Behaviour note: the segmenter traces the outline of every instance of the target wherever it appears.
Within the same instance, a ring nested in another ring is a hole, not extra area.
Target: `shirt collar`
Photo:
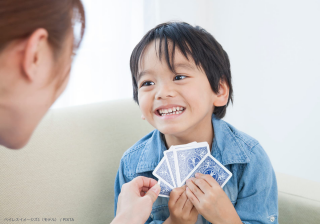
[[[217,119],[213,114],[212,120],[214,131],[214,137],[212,147],[211,154],[216,158],[224,165],[240,163],[248,163],[250,160],[238,138],[235,135],[226,122],[220,119]],[[161,137],[161,133],[157,130],[155,130],[150,138],[147,142],[142,150],[136,170],[136,173],[139,173],[153,171],[165,154],[163,152],[167,149]]]
[[[250,162],[249,156],[248,156],[244,147],[239,140],[235,133],[238,130],[234,130],[232,126],[220,119],[217,119],[213,114],[212,120],[214,131],[214,137],[211,154],[221,162],[224,166],[230,164],[242,163],[246,163]]]
[[[152,135],[150,139],[147,142],[142,150],[136,170],[136,173],[140,173],[144,172],[153,171],[163,157],[164,155],[163,151],[167,150],[166,146],[161,137],[161,133],[157,130],[155,130]]]

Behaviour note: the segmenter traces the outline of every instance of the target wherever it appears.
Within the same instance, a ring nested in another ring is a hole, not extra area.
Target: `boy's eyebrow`
[[[191,64],[187,63],[176,63],[175,65],[174,63],[174,68],[185,68],[190,70],[194,70],[197,68]],[[139,72],[137,76],[137,81],[139,81],[142,76],[146,74],[154,72],[151,70],[144,70],[140,72]]]
[[[195,66],[191,65],[193,64],[185,63],[175,63],[174,66],[174,68],[180,68],[178,67],[183,68],[184,68],[192,70],[195,70]]]

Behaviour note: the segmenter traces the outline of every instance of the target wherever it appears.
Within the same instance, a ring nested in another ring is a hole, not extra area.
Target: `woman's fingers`
[[[148,178],[143,176],[139,176],[135,178],[131,181],[132,186],[134,186],[137,188],[135,189],[140,189],[140,192],[144,187],[147,188],[151,188],[158,183],[157,182],[157,181],[151,178]]]
[[[146,192],[151,188],[148,187],[142,187],[141,192]]]

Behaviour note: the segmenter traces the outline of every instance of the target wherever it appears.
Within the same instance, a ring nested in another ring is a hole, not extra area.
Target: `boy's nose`
[[[174,89],[168,85],[161,85],[163,86],[159,86],[159,90],[157,92],[155,96],[156,99],[159,100],[163,99],[170,98],[174,97],[176,94]]]

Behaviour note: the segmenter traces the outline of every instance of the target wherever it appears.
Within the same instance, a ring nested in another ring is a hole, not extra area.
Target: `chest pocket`
[[[159,196],[153,205],[151,213],[147,222],[148,223],[149,223],[155,220],[165,221],[169,216],[170,215],[168,207],[168,204],[169,198],[160,197]]]

